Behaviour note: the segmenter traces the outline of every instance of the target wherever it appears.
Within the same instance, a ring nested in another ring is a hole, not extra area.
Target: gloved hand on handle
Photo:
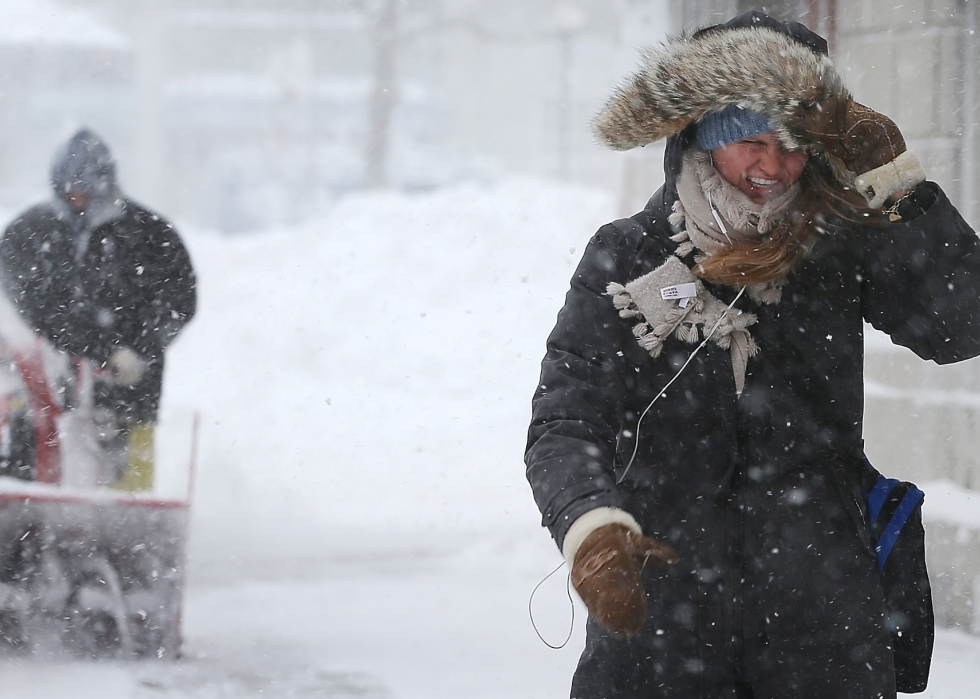
[[[643,535],[623,523],[616,522],[600,526],[587,535],[574,553],[574,562],[571,568],[571,581],[592,616],[610,633],[623,637],[633,636],[642,629],[647,615],[646,596],[639,573],[645,564],[664,565],[676,563],[679,557],[670,546]]]
[[[113,351],[108,360],[107,365],[119,384],[128,387],[134,386],[142,377],[145,371],[146,363],[137,352],[128,347],[119,347]]]
[[[902,133],[890,118],[852,100],[840,96],[822,101],[802,114],[800,125],[807,138],[821,147],[826,154],[836,161],[853,176],[855,186],[868,202],[870,208],[880,208],[891,197],[911,189],[926,179],[925,172],[915,155],[908,150]]]

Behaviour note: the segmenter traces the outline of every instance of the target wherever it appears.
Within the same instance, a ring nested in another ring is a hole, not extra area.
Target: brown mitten
[[[855,184],[872,208],[881,207],[889,196],[914,186],[925,179],[925,174],[915,155],[908,152],[903,135],[894,121],[870,108],[843,97],[832,97],[805,111],[799,124],[807,138],[819,145],[827,155],[836,160],[854,176]]]
[[[822,146],[826,153],[840,160],[848,171],[856,175],[864,174],[894,160],[907,150],[904,138],[897,126],[891,119],[863,105],[842,97],[832,97],[820,103],[806,112],[802,120],[802,127],[808,137]]]
[[[610,633],[620,636],[633,636],[641,630],[647,615],[646,598],[639,573],[646,561],[660,566],[676,563],[679,557],[670,546],[634,532],[622,524],[614,523],[599,527],[588,536],[577,550],[571,573],[572,583],[593,617]]]

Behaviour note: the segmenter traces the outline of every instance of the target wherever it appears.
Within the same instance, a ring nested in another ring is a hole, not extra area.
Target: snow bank
[[[239,238],[183,231],[199,275],[200,312],[169,353],[162,418],[161,459],[172,464],[187,462],[190,414],[199,409],[202,419],[199,483],[195,513],[197,541],[254,547],[317,546],[355,554],[376,545],[383,550],[420,546],[419,530],[427,531],[426,544],[474,530],[534,529],[538,516],[524,478],[522,458],[530,401],[546,339],[583,248],[597,227],[611,218],[610,197],[595,190],[514,179],[491,187],[471,185],[423,195],[384,193],[355,195],[342,200],[328,217],[293,228]],[[180,494],[183,483],[164,474],[161,495]]]

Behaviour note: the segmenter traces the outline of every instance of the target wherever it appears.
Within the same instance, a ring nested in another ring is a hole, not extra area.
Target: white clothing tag
[[[696,283],[682,283],[661,288],[661,295],[663,300],[688,299],[696,297]]]

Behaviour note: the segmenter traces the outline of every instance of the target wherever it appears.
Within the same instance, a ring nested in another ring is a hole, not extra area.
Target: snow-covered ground
[[[528,619],[528,599],[534,585],[561,562],[543,529],[523,476],[522,454],[530,400],[544,343],[582,249],[596,227],[613,216],[610,198],[598,191],[529,180],[512,180],[491,186],[464,186],[425,195],[365,194],[342,199],[328,217],[291,229],[235,238],[184,230],[200,278],[200,312],[170,352],[160,436],[161,496],[185,493],[192,415],[199,410],[202,424],[184,622],[186,658],[174,663],[125,663],[0,661],[0,694],[6,698],[279,697],[511,699],[565,696],[582,641],[582,609],[567,648],[551,651],[538,640]],[[931,690],[922,696],[949,699],[980,685],[980,639],[940,630]],[[547,640],[558,643],[567,633],[571,612],[563,569],[543,586],[534,599],[534,617]]]

